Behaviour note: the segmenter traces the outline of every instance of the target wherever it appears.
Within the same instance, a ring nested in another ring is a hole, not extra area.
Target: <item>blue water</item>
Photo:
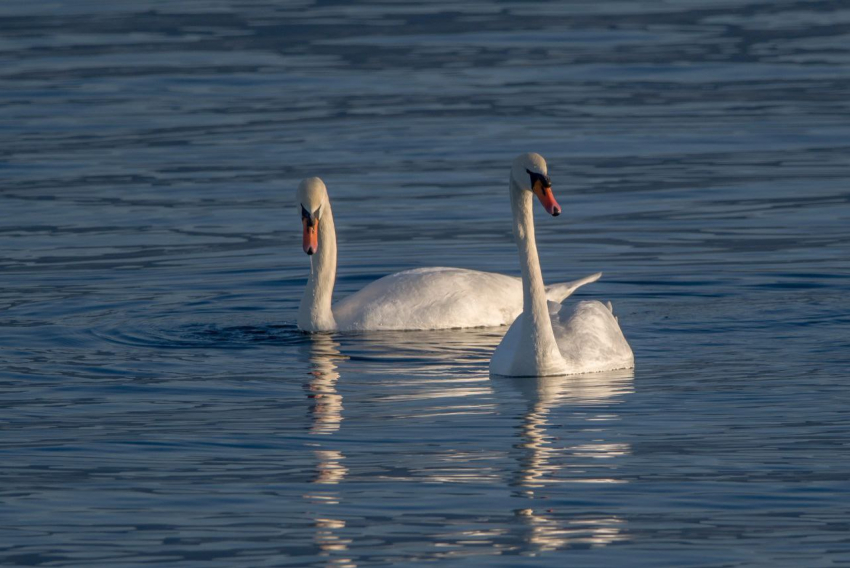
[[[824,566],[850,562],[850,303],[850,5],[833,1],[384,2],[358,6],[321,1],[139,0],[135,2],[3,0],[0,14],[0,564],[50,566],[415,566],[441,561],[458,566]],[[538,218],[538,244],[547,282],[564,281],[602,270],[603,279],[577,295],[611,301],[637,357],[634,371],[544,381],[489,378],[486,364],[504,329],[308,337],[293,325],[310,261],[301,251],[295,188],[301,177],[321,175],[331,190],[340,242],[338,298],[389,272],[420,266],[447,265],[519,274],[506,189],[510,159],[527,150],[545,155],[564,216]]]

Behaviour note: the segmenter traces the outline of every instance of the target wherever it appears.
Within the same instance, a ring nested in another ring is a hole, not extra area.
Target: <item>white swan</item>
[[[332,306],[332,297],[336,274],[337,250],[333,213],[325,184],[317,176],[301,181],[297,192],[303,227],[303,249],[311,258],[311,271],[299,309],[297,325],[304,332],[387,330],[420,330],[509,325],[523,310],[523,285],[519,278],[500,274],[445,267],[422,268],[404,271],[381,278]],[[552,285],[542,292],[553,302],[560,302],[580,286],[597,280],[602,274],[595,274],[576,281]],[[541,188],[540,197],[551,214],[560,215],[560,209],[548,189]]]
[[[547,164],[539,154],[530,153],[519,156],[514,161],[510,178],[510,191],[514,236],[519,252],[522,273],[523,301],[522,313],[513,323],[492,356],[490,370],[492,374],[510,376],[551,376],[603,371],[634,367],[634,356],[613,314],[611,303],[606,306],[597,301],[581,301],[571,309],[547,297],[544,285],[536,245],[532,208],[532,193],[539,195],[541,187],[548,185]]]

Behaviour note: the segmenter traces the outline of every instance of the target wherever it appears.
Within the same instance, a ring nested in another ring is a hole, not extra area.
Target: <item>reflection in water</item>
[[[348,471],[342,462],[345,458],[341,451],[335,450],[317,450],[313,452],[317,459],[317,475],[314,481],[317,484],[334,485],[340,483],[345,477]]]
[[[316,531],[314,540],[320,549],[319,556],[327,556],[334,552],[346,552],[352,540],[342,538],[338,533],[340,530],[345,528],[345,521],[336,519],[324,518],[316,518],[315,523]],[[354,568],[358,565],[349,558],[338,558],[328,558],[325,566],[332,566],[348,568]]]
[[[370,403],[381,405],[373,409],[396,419],[402,416],[410,420],[436,420],[469,415],[490,416],[496,409],[488,376],[483,370],[505,331],[500,328],[477,328],[473,329],[362,333],[345,337],[346,349],[356,353],[356,362],[362,369],[366,369],[372,379],[381,382],[381,388],[370,397]],[[415,470],[418,476],[431,478],[434,473],[433,462]],[[468,462],[463,455],[454,454],[464,472]]]
[[[604,546],[614,542],[626,540],[625,536],[621,533],[626,521],[615,516],[594,518],[576,519],[572,520],[558,518],[551,514],[538,511],[529,508],[520,510],[516,512],[518,518],[528,527],[529,531],[525,540],[538,551],[549,551],[577,545]]]
[[[331,435],[341,428],[343,404],[341,395],[336,391],[336,384],[340,377],[336,362],[344,358],[339,349],[339,344],[329,336],[320,334],[310,336],[309,351],[311,365],[310,380],[305,385],[307,396],[313,403],[310,409],[311,422],[309,431],[311,435]],[[327,558],[326,566],[353,568],[357,565],[349,558],[342,558],[334,555],[346,552],[351,541],[340,534],[346,525],[345,520],[328,517],[327,509],[314,513],[313,523],[315,528],[314,541],[319,549],[319,555]],[[346,456],[339,450],[323,448],[320,443],[312,444],[317,462],[316,474],[311,483],[334,486],[343,481],[348,472],[343,462]],[[338,491],[324,490],[305,494],[303,498],[316,505],[340,505],[340,495]]]
[[[521,459],[522,466],[513,485],[528,488],[538,488],[550,483],[569,482],[593,482],[616,483],[621,481],[613,478],[583,475],[557,476],[564,467],[574,468],[572,473],[576,473],[576,467],[587,468],[577,458],[610,458],[629,453],[630,449],[627,444],[619,444],[604,440],[604,422],[618,420],[617,415],[611,412],[611,407],[619,403],[622,396],[631,392],[633,372],[629,370],[618,371],[569,377],[545,377],[521,380],[493,376],[493,383],[498,386],[509,385],[519,391],[527,402],[527,409],[520,427],[522,442],[515,447],[525,450]],[[549,414],[553,409],[563,405],[600,407],[598,412],[586,412],[581,415],[584,425],[583,432],[595,432],[592,440],[565,448],[552,446],[556,439],[547,433]],[[576,463],[565,465],[558,458],[566,454],[575,459]]]
[[[515,495],[530,500],[530,506],[516,511],[516,516],[528,529],[525,540],[539,551],[552,550],[581,544],[585,545],[602,546],[625,538],[622,533],[625,521],[615,516],[603,516],[591,518],[566,518],[534,493],[553,483],[624,483],[614,477],[593,475],[593,467],[589,460],[610,459],[631,453],[628,444],[615,443],[605,439],[605,422],[618,419],[611,409],[621,401],[623,396],[632,392],[633,371],[626,370],[571,377],[544,377],[532,379],[514,379],[503,377],[491,377],[495,389],[512,389],[520,392],[528,404],[519,427],[520,443],[514,446],[519,451],[517,457],[519,467],[511,483],[517,489]],[[548,433],[549,417],[552,410],[563,405],[579,406],[585,412],[579,413],[584,427],[575,433],[591,434],[593,439],[564,447],[562,441]]]
[[[328,335],[312,335],[310,345],[310,359],[312,368],[309,374],[311,379],[305,385],[308,397],[313,403],[310,409],[313,418],[310,430],[310,434],[330,434],[339,430],[342,419],[342,396],[336,391],[336,384],[340,376],[335,362],[343,358],[339,350],[339,344]]]

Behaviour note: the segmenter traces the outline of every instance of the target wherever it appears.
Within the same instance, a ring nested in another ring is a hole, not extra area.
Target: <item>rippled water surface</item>
[[[850,562],[850,423],[847,368],[850,363],[850,5],[833,1],[384,2],[357,6],[345,2],[5,0],[0,9],[0,564],[55,566],[334,566],[417,565],[439,560],[462,566],[821,566]],[[538,218],[538,243],[546,279],[554,283],[602,270],[606,275],[577,296],[611,300],[638,359],[635,371],[551,380],[490,379],[486,364],[504,329],[307,337],[293,323],[310,262],[302,252],[294,189],[303,176],[322,175],[333,197],[340,241],[338,298],[387,273],[417,266],[448,265],[519,274],[510,228],[506,176],[512,156],[529,149],[546,155],[564,216]]]

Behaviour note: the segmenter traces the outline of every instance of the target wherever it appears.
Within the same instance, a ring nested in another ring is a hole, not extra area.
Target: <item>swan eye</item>
[[[525,169],[530,176],[531,184],[533,188],[535,181],[540,181],[543,187],[547,188],[551,187],[551,181],[549,176],[530,171],[531,170]]]
[[[319,213],[322,209],[321,207],[317,208],[315,213],[311,215],[307,208],[302,205],[301,208],[301,220],[306,222],[308,227],[312,227],[314,225],[319,222]]]
[[[315,224],[316,220],[313,215],[310,214],[302,204],[301,207],[301,214],[302,220],[306,220],[308,226],[312,226]]]

